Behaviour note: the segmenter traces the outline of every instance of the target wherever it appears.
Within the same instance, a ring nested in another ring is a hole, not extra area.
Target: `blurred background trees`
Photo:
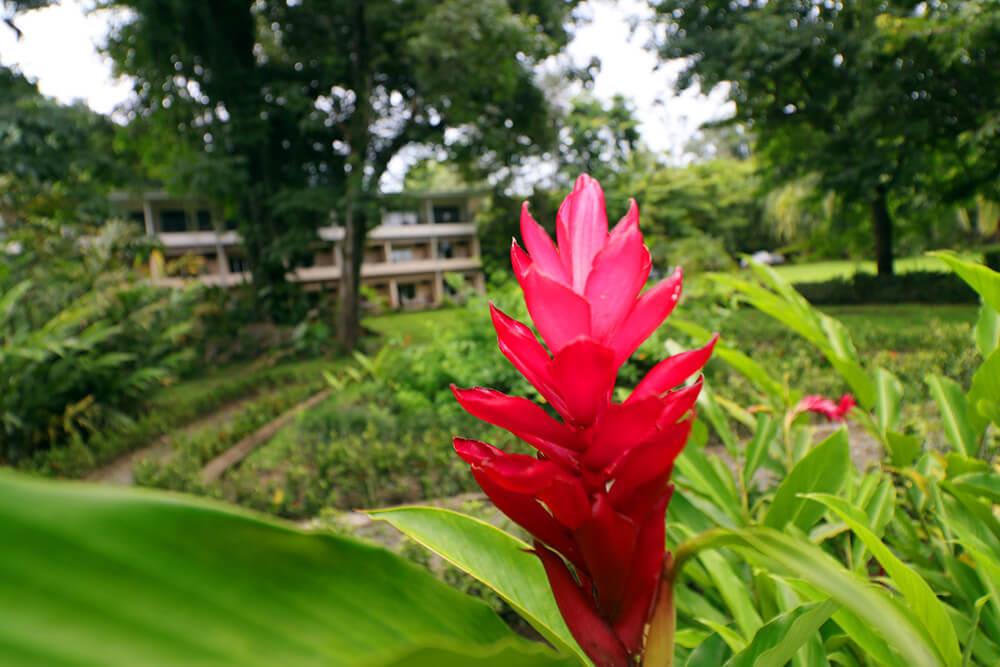
[[[572,1],[523,2],[452,0],[445,2],[251,2],[247,0],[195,3],[178,0],[111,0],[106,7],[128,8],[131,18],[111,37],[108,49],[120,71],[136,79],[135,119],[156,126],[161,139],[180,141],[188,150],[171,152],[185,166],[173,165],[170,171],[193,175],[202,168],[225,178],[201,180],[210,186],[199,194],[227,198],[240,224],[257,292],[270,315],[280,320],[288,286],[284,277],[296,253],[328,219],[331,210],[345,227],[345,269],[340,283],[338,333],[344,347],[353,347],[359,334],[359,276],[366,231],[377,223],[376,200],[382,178],[394,157],[407,148],[439,149],[445,157],[479,173],[497,172],[550,143],[555,129],[546,99],[534,80],[533,66],[566,45]]]
[[[732,3],[727,0],[663,0],[654,4],[665,31],[659,51],[664,59],[685,58],[688,64],[678,83],[681,88],[726,85],[736,106],[736,120],[745,124],[755,137],[755,151],[764,177],[773,187],[815,175],[817,187],[833,191],[847,210],[867,206],[879,275],[893,275],[894,238],[900,221],[917,222],[913,203],[927,207],[962,202],[980,189],[997,187],[996,119],[1000,71],[995,65],[1000,52],[1000,9],[989,1],[937,2],[845,0],[837,3],[786,1],[759,3]]]

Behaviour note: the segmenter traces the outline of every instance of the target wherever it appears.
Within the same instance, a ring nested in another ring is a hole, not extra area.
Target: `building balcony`
[[[432,224],[397,225],[390,226],[381,225],[369,231],[367,237],[368,241],[421,240],[443,237],[476,237],[476,227],[474,223],[436,223]],[[156,236],[168,251],[209,250],[219,245],[230,247],[241,245],[242,239],[236,231],[227,231],[220,234],[214,231],[185,231],[181,232],[158,232]],[[329,226],[318,229],[320,240],[336,243],[344,240],[344,229],[339,226]]]

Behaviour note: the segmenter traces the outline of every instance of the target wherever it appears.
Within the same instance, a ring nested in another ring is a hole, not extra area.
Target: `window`
[[[382,223],[387,226],[392,226],[413,225],[418,224],[418,214],[414,211],[388,211],[383,217]]]
[[[416,284],[412,283],[403,283],[397,285],[397,289],[398,297],[401,303],[405,303],[413,301],[416,297]]]
[[[455,223],[460,221],[461,216],[460,207],[452,205],[450,206],[433,206],[433,223]]]
[[[438,241],[438,252],[439,258],[449,259],[454,256],[454,247],[451,241]]]
[[[408,248],[394,249],[391,252],[391,262],[399,262],[414,261],[414,252],[412,247],[406,247]]]
[[[229,231],[235,231],[238,227],[237,222],[233,219],[227,219],[224,224],[225,229]]]
[[[212,231],[214,228],[210,211],[202,209],[196,212],[196,221],[198,230],[203,231]]]
[[[230,273],[242,273],[247,271],[248,269],[247,263],[244,257],[234,256],[228,256],[229,267]]]
[[[160,231],[168,233],[187,231],[187,219],[185,211],[181,209],[166,209],[160,212]]]

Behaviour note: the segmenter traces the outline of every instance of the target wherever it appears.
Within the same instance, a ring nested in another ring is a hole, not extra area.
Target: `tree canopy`
[[[66,106],[42,95],[35,84],[13,69],[0,67],[0,198],[0,216],[11,222],[26,217],[45,217],[67,222],[71,221],[92,222],[103,219],[107,214],[107,192],[111,184],[125,178],[125,170],[113,155],[115,130],[109,120],[80,103]]]
[[[736,103],[735,122],[742,123],[754,134],[758,158],[768,180],[776,185],[816,173],[820,187],[833,190],[849,204],[870,206],[879,274],[892,274],[893,213],[918,191],[941,201],[957,201],[996,184],[996,109],[1000,107],[1000,6],[988,0],[940,2],[845,0],[835,3],[806,0],[736,3],[725,0],[663,0],[653,4],[666,29],[660,52],[664,58],[687,58],[689,64],[679,80],[679,87],[728,85],[731,99]]]
[[[552,142],[554,131],[545,96],[534,81],[533,65],[562,48],[569,38],[566,27],[576,0],[319,1],[221,0],[207,4],[180,0],[110,0],[104,5],[129,8],[132,17],[111,38],[108,47],[120,71],[136,79],[136,117],[181,140],[166,151],[192,178],[207,169],[225,179],[200,179],[216,191],[202,193],[229,201],[239,221],[258,294],[279,297],[295,250],[308,242],[333,209],[345,227],[345,267],[341,277],[339,334],[345,345],[352,346],[358,334],[358,280],[366,229],[376,222],[378,185],[393,158],[409,146],[435,147],[476,170],[496,170]]]

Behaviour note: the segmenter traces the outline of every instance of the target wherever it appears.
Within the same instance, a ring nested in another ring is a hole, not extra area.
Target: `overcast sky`
[[[672,94],[672,82],[681,64],[670,63],[656,71],[656,58],[642,47],[650,38],[648,22],[642,22],[634,35],[630,30],[630,19],[650,16],[651,12],[643,0],[590,0],[579,11],[591,20],[578,30],[569,48],[569,58],[582,65],[596,55],[602,62],[602,69],[595,82],[595,94],[605,100],[620,92],[634,101],[645,141],[653,149],[678,157],[684,144],[702,123],[726,113],[724,95]],[[21,15],[16,22],[25,35],[18,41],[13,31],[0,24],[0,63],[18,66],[23,73],[37,80],[42,92],[63,101],[82,99],[99,112],[110,113],[131,94],[129,83],[112,79],[110,62],[98,53],[97,46],[102,43],[107,32],[109,18],[107,13],[87,13],[92,2],[65,0],[59,5]]]

